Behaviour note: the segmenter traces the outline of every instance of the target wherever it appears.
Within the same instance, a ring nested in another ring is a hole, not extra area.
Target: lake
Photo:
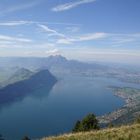
[[[107,86],[118,86],[137,87],[137,85],[128,83],[122,82],[118,80],[109,78],[97,77],[94,78],[75,75],[71,76],[67,76],[64,78],[60,78],[56,84],[53,87],[49,93],[45,88],[44,88],[37,91],[21,100],[16,101],[8,104],[0,105],[0,132],[6,140],[20,140],[26,135],[32,138],[39,138],[45,136],[62,134],[62,133],[71,131],[74,125],[77,120],[82,118],[89,113],[94,113],[97,115],[102,115],[106,113],[110,112],[124,105],[124,101],[120,98],[113,95],[112,91]]]

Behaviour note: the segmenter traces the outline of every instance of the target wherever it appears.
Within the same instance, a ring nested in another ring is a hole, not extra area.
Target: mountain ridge
[[[48,89],[49,91],[57,81],[57,79],[47,70],[43,70],[41,71],[40,71],[31,76],[29,79],[24,79],[26,80],[19,81],[15,83],[10,84],[6,86],[1,89],[0,90],[0,103],[4,103],[15,100],[18,98],[22,98],[26,96],[36,90],[44,87]]]

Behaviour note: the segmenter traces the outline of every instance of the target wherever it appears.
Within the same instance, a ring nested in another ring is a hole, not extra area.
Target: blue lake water
[[[33,94],[25,97],[24,99],[13,102],[12,103],[6,104],[0,106],[0,133],[4,136],[6,140],[22,140],[23,136],[27,135],[32,138],[39,138],[45,136],[61,134],[65,132],[69,132],[73,128],[75,121],[82,118],[89,113],[94,113],[97,115],[102,115],[106,113],[110,112],[124,105],[124,101],[120,98],[114,96],[111,90],[106,87],[111,86],[116,86],[139,87],[135,84],[126,83],[119,81],[115,79],[111,79],[98,77],[94,78],[78,76],[74,75],[75,76],[68,76],[64,78],[59,79],[50,92],[47,92],[45,88],[37,91]]]

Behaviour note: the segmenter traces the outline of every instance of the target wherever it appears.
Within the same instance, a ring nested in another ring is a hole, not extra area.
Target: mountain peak
[[[67,60],[64,56],[60,55],[52,55],[47,58],[49,59],[54,59],[61,60],[65,60],[66,61]]]

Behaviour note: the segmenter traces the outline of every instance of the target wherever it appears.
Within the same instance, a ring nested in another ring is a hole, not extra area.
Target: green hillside
[[[66,134],[61,136],[55,137],[42,138],[41,140],[140,140],[140,124],[134,124],[130,125],[124,126],[113,128],[109,128],[96,131],[85,132],[70,134]]]

